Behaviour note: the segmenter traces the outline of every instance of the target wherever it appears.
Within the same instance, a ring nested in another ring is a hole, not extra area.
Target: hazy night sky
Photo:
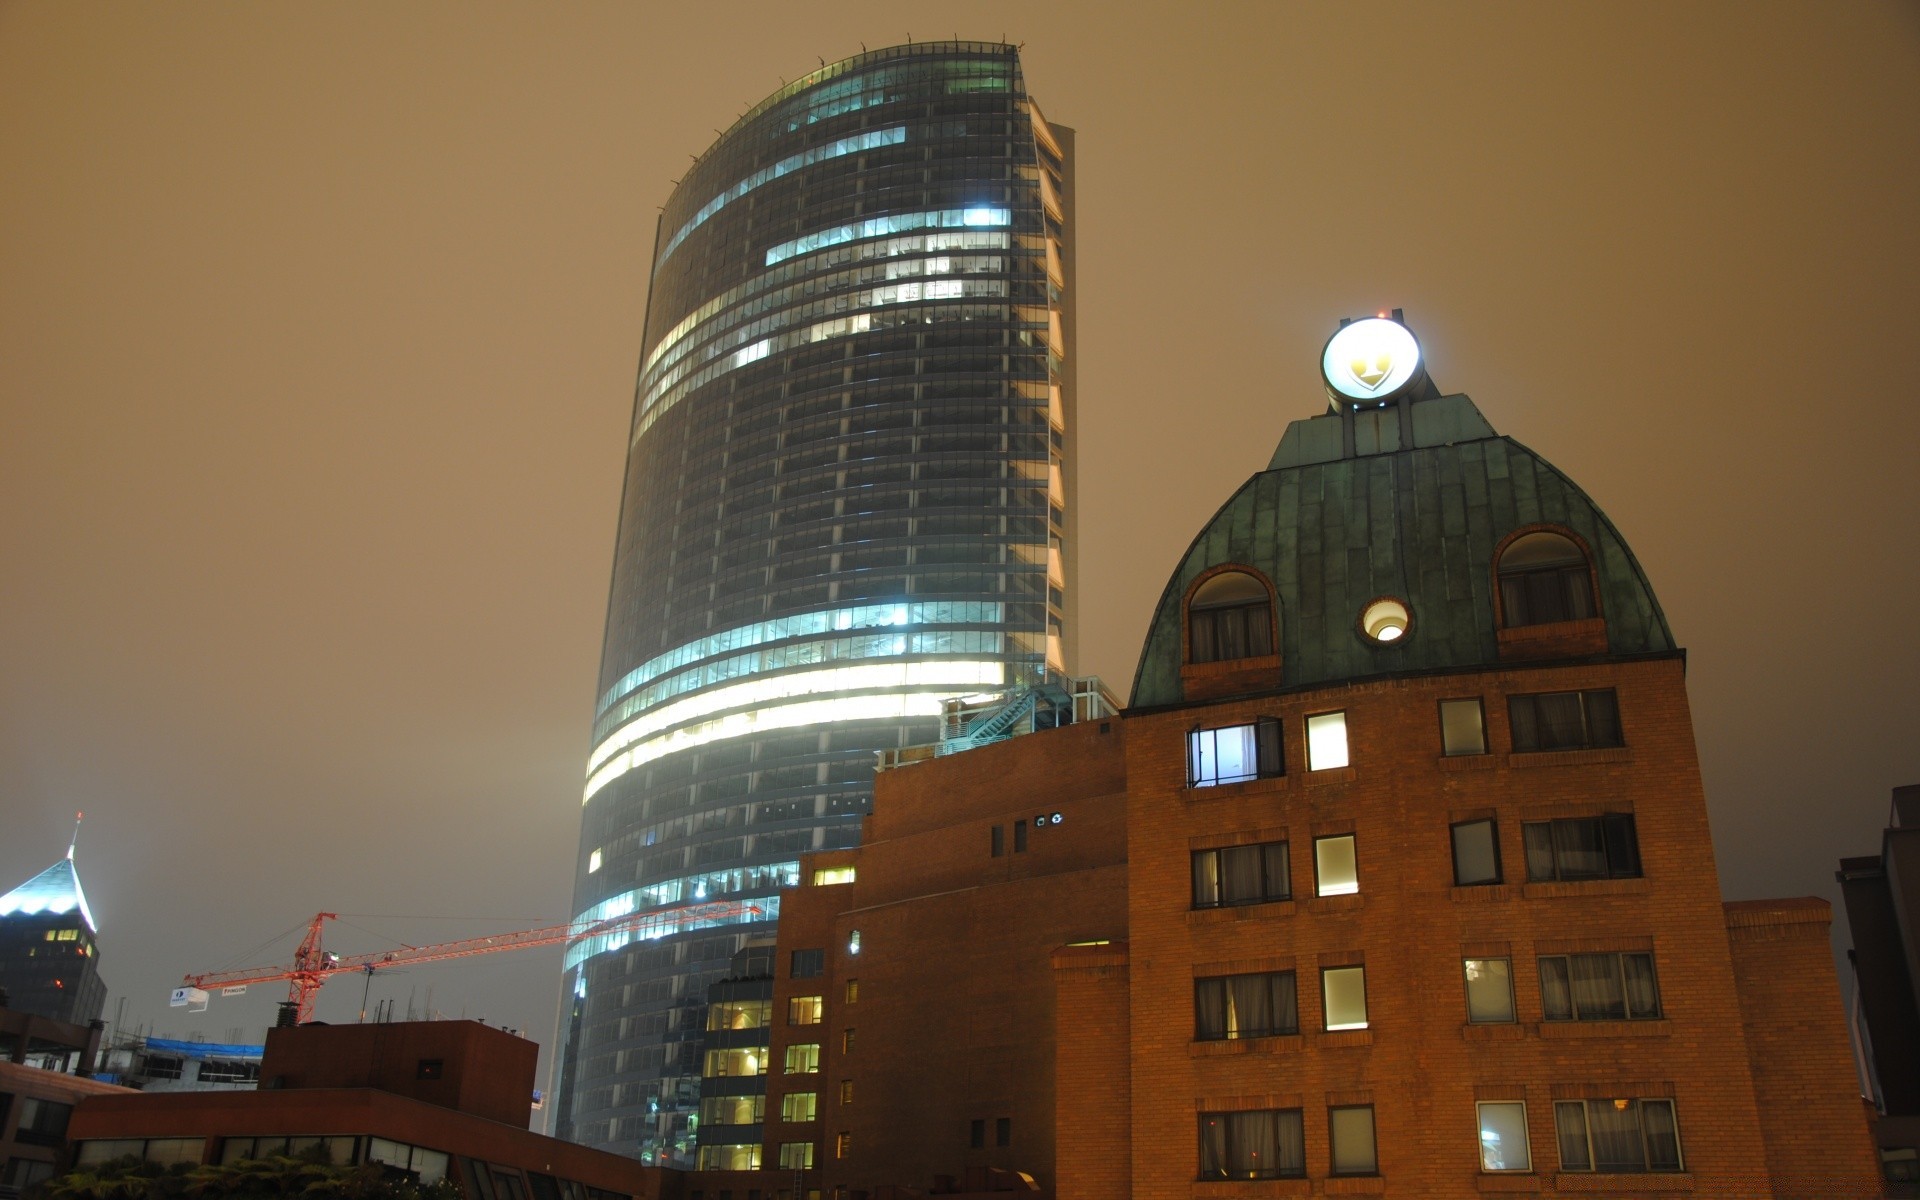
[[[1270,452],[1287,422],[1323,408],[1316,358],[1339,317],[1402,306],[1443,390],[1468,392],[1497,429],[1539,451],[1594,495],[1635,549],[1683,646],[1726,895],[1835,894],[1835,859],[1876,850],[1891,786],[1920,780],[1920,534],[1913,357],[1920,327],[1920,11],[1908,4],[1144,6],[887,3],[801,5],[0,5],[0,891],[60,856],[75,808],[89,812],[78,859],[102,932],[103,974],[131,1023],[257,1038],[282,990],[266,987],[190,1020],[164,1003],[181,973],[223,965],[324,908],[357,915],[329,944],[343,953],[565,920],[656,208],[690,160],[748,106],[818,63],[915,37],[1020,40],[1030,88],[1052,120],[1077,128],[1083,665],[1124,693],[1152,605],[1191,535]],[[554,1035],[558,948],[380,976],[372,993]],[[345,979],[322,993],[321,1018],[351,1021],[362,987]],[[290,937],[248,960],[285,961]]]

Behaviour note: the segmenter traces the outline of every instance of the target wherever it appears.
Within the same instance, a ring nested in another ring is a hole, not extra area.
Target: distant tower
[[[83,1025],[101,1016],[107,991],[98,971],[97,929],[80,885],[74,862],[73,843],[65,857],[0,898],[0,986],[8,991],[10,1008],[59,1021]]]
[[[870,801],[874,751],[937,741],[944,699],[1036,683],[1073,661],[1072,131],[1048,125],[1027,96],[1015,46],[948,41],[888,48],[827,65],[757,104],[695,162],[669,199],[658,225],[585,796],[574,910],[584,920],[721,898],[752,900],[764,918],[674,926],[671,937],[586,939],[568,949],[555,1084],[556,1133],[658,1163],[692,1164],[706,993],[749,937],[764,937],[803,852],[853,844]]]

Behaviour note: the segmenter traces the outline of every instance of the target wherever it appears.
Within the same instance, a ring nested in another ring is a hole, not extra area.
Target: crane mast
[[[718,901],[673,909],[638,912],[616,917],[418,946],[344,956],[328,953],[323,946],[324,922],[338,919],[337,913],[321,912],[312,918],[290,965],[268,966],[185,975],[183,989],[227,988],[284,981],[289,984],[288,1006],[299,1023],[310,1019],[317,993],[327,979],[339,974],[357,972],[371,974],[380,969],[575,941],[588,937],[624,934],[661,936],[676,929],[763,915],[761,906],[741,901]]]

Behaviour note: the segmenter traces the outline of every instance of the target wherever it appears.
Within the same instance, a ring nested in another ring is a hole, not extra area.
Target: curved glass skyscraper
[[[938,740],[943,700],[1033,683],[1071,658],[1072,432],[1071,131],[1049,127],[1027,97],[1014,46],[937,42],[890,48],[824,66],[750,110],[699,159],[668,200],[658,227],[585,796],[575,911],[583,919],[657,913],[643,931],[584,939],[569,947],[554,1088],[558,1134],[653,1161],[691,1165],[707,990],[749,935],[765,934],[804,851],[853,844],[869,802],[875,751]],[[749,900],[757,913],[687,909],[720,900]]]

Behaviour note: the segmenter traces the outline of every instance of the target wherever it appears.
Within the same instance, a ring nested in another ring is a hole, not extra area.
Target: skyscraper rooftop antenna
[[[84,817],[84,812],[76,812],[75,824],[68,851],[66,856],[69,861],[73,860],[80,826]]]

